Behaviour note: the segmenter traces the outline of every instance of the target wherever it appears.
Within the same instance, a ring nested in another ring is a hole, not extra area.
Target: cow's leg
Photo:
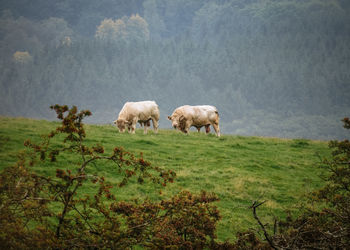
[[[155,118],[151,118],[152,120],[153,126],[155,133],[158,133],[158,125],[159,127],[158,122]]]
[[[205,131],[207,135],[210,131],[210,124],[206,124],[208,125],[205,125]]]
[[[185,124],[185,126],[183,132],[187,134],[189,133],[190,128],[192,124],[191,125],[191,121],[187,121]]]
[[[131,127],[131,133],[134,134],[135,134],[136,126],[136,124],[132,124]]]
[[[148,125],[147,120],[144,124],[144,134],[147,134]]]
[[[202,127],[196,127],[199,134],[201,128]]]
[[[215,131],[217,136],[220,137],[220,131],[219,124],[217,123],[213,123],[212,125]]]
[[[137,124],[137,120],[134,119],[134,121],[133,119],[130,125],[131,129],[131,134],[135,134],[136,124]]]

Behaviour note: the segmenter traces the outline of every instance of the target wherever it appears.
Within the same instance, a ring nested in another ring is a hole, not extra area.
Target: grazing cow
[[[213,106],[206,105],[196,106],[192,106],[187,105],[176,108],[172,115],[167,118],[172,122],[172,126],[176,129],[178,129],[185,133],[188,133],[190,127],[192,126],[196,127],[199,133],[201,126],[205,126],[206,130],[206,134],[210,132],[210,125],[212,125],[218,137],[220,136],[219,121],[219,115],[217,109]]]
[[[127,126],[128,132],[134,134],[135,132],[136,124],[138,121],[141,126],[144,125],[144,134],[147,134],[147,130],[150,125],[150,120],[152,120],[153,126],[155,133],[159,132],[158,131],[159,111],[158,105],[153,101],[143,101],[139,102],[129,102],[125,103],[122,109],[119,114],[118,119],[113,122],[116,124],[120,132],[124,132]]]

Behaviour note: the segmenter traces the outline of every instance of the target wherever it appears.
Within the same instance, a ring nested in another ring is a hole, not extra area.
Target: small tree
[[[131,15],[127,22],[127,31],[128,39],[131,40],[144,41],[148,41],[150,36],[149,34],[148,23],[142,17],[137,14],[135,15]]]
[[[16,63],[24,64],[30,62],[32,60],[32,56],[26,51],[17,51],[13,54],[13,58]]]
[[[97,38],[106,41],[116,41],[121,39],[125,39],[126,35],[126,26],[123,20],[119,19],[115,21],[111,19],[104,19],[98,27],[95,36]]]
[[[138,14],[132,15],[128,18],[124,17],[121,19],[112,20],[114,19],[104,19],[98,27],[95,36],[97,38],[104,41],[116,41],[123,40],[130,41],[148,41],[150,36],[148,27],[148,23],[140,16]]]

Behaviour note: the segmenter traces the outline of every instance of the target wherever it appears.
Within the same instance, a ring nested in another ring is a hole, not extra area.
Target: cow
[[[208,105],[203,105],[195,106],[185,105],[175,109],[171,116],[168,116],[168,119],[172,122],[172,126],[177,129],[187,134],[191,126],[196,127],[199,133],[201,126],[205,126],[206,130],[206,134],[210,132],[210,125],[212,125],[215,131],[217,136],[220,137],[219,119],[219,115],[216,107]]]
[[[126,102],[123,107],[118,116],[118,119],[114,121],[118,128],[121,133],[125,132],[126,127],[129,133],[135,134],[135,130],[137,122],[142,126],[144,124],[144,134],[147,134],[147,130],[150,126],[150,122],[152,119],[153,127],[156,134],[158,132],[159,110],[158,105],[153,101],[143,101],[139,102]]]

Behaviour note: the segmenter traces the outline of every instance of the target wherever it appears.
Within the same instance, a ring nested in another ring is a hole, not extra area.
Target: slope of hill
[[[233,237],[235,233],[255,226],[253,217],[247,207],[255,200],[259,199],[268,201],[259,211],[264,221],[269,221],[273,215],[284,216],[284,209],[296,209],[295,203],[302,200],[306,193],[321,186],[323,182],[319,175],[323,172],[320,166],[320,158],[329,155],[329,150],[326,142],[297,139],[262,138],[258,137],[245,137],[237,135],[224,135],[220,138],[202,133],[191,132],[188,136],[176,131],[162,130],[156,135],[151,130],[148,135],[144,135],[142,130],[137,130],[135,135],[125,134],[120,134],[115,127],[108,125],[87,125],[87,142],[93,144],[99,143],[105,146],[106,152],[110,152],[115,146],[121,146],[135,155],[143,153],[143,157],[154,165],[176,171],[177,177],[174,183],[170,184],[160,192],[153,184],[138,185],[136,181],[129,183],[127,187],[119,191],[117,187],[113,188],[119,199],[129,199],[140,198],[161,199],[184,190],[197,193],[203,190],[216,193],[221,199],[217,204],[223,218],[218,226],[218,236],[221,241]],[[23,142],[28,138],[34,141],[40,141],[40,135],[46,134],[55,128],[59,123],[39,120],[0,117],[0,170],[16,162],[16,158],[19,151],[24,149]],[[53,174],[57,166],[65,169],[74,168],[74,163],[79,160],[69,156],[61,155],[57,163],[47,166],[37,167],[36,171],[49,174]],[[89,166],[90,172],[105,176],[113,185],[118,178],[118,172],[110,164],[102,164]],[[88,187],[84,192],[91,192]]]

